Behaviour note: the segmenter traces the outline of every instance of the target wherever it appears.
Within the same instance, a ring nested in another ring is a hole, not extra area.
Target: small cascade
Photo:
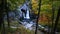
[[[28,9],[26,15],[25,19],[30,19],[29,12],[29,11]]]

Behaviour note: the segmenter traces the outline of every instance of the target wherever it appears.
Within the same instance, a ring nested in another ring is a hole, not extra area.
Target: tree
[[[5,0],[0,0],[1,1],[1,4],[0,4],[1,6],[0,6],[0,29],[2,28],[3,29],[3,33],[2,34],[5,34],[5,25],[4,25],[4,13],[6,10]],[[2,27],[3,27],[3,28]]]
[[[60,13],[60,7],[59,7],[57,15],[56,20],[54,25],[53,34],[56,34],[55,31],[56,33],[56,29],[58,24]]]
[[[38,26],[38,21],[40,13],[41,4],[41,0],[39,0],[39,6],[38,4],[39,8],[38,17],[37,16],[36,27],[35,34],[37,34]]]

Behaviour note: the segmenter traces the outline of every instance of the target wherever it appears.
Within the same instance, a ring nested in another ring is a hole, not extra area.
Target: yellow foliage
[[[32,0],[32,3],[36,3],[38,1],[36,0]]]
[[[38,12],[38,0],[32,0],[31,4],[32,2],[32,9],[36,15]]]
[[[50,4],[46,5],[42,5],[41,7],[41,10],[45,10],[52,9],[52,5],[48,5]]]

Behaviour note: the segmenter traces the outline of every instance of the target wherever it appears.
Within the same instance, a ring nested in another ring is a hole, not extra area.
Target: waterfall
[[[30,19],[29,12],[29,10],[27,10],[26,17],[24,18],[29,19]]]

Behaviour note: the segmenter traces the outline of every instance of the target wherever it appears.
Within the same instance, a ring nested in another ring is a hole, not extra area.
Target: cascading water
[[[12,12],[9,12],[9,17],[10,17],[16,18],[16,20],[23,25],[24,25],[25,28],[27,29],[27,28],[31,30],[33,30],[32,26],[35,27],[36,26],[36,22],[35,22],[32,20],[30,21],[29,19],[31,19],[30,17],[32,17],[28,14],[31,14],[29,12],[29,8],[26,4],[25,2],[25,5],[24,3],[22,7],[19,6],[17,10],[19,11],[16,11],[17,16],[18,15],[17,19],[15,16],[16,15]],[[45,29],[45,31],[48,31],[48,29],[40,25],[37,25],[40,27],[38,28]],[[23,17],[23,18],[27,20],[24,20],[24,22],[19,20],[19,18],[20,18]],[[24,13],[20,10],[23,9],[27,12]],[[4,18],[6,18],[7,18],[6,14]],[[13,27],[11,28],[15,28],[17,27]],[[27,21],[29,20],[29,22]],[[27,4],[28,4],[29,3],[27,3]],[[23,15],[24,16],[22,16],[22,15]],[[7,19],[5,19],[5,20],[6,20]]]
[[[27,10],[26,17],[24,18],[29,19],[30,19],[29,12],[29,10]]]
[[[33,20],[30,21],[31,17],[30,19],[30,13],[29,12],[30,10],[28,6],[26,5],[29,3],[25,3],[18,9],[20,10],[20,14],[21,16],[20,17],[23,15],[24,20],[23,18],[22,22],[19,23],[22,23],[22,26],[23,24],[26,29],[27,29],[27,28],[31,30],[33,29],[32,26],[36,27],[34,26],[37,26],[35,24],[37,23],[33,22]],[[21,10],[22,8],[22,12]],[[41,25],[40,27],[42,27]]]
[[[16,17],[16,19],[21,24],[24,25],[24,26],[27,29],[27,28],[31,30],[33,30],[34,28],[32,28],[36,26],[36,22],[34,22],[34,20],[30,20],[31,19],[30,8],[27,6],[28,3],[26,4],[25,2],[22,6],[20,6],[17,8],[17,11],[15,13],[17,17]],[[44,27],[39,25],[39,27],[44,28]],[[18,19],[22,19],[22,21]],[[23,9],[23,11],[20,10]],[[9,15],[10,16],[10,15]],[[22,18],[23,18],[23,19]]]

